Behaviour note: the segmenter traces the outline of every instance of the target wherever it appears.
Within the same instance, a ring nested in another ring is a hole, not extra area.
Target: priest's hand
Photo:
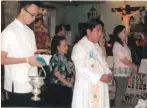
[[[111,82],[110,81],[112,77],[110,74],[103,74],[100,79],[100,81],[104,82],[105,83]]]

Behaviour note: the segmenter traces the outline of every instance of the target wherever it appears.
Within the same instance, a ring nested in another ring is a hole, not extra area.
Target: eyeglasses
[[[28,10],[24,9],[27,13],[28,13],[33,17],[35,18],[37,15],[35,15],[29,12]]]

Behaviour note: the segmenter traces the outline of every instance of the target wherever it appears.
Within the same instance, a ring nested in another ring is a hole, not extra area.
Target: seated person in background
[[[136,42],[137,47],[140,48],[141,58],[142,60],[142,58],[146,58],[147,56],[147,50],[146,52],[147,48],[147,39],[144,34],[145,33],[141,33],[140,36],[139,40],[137,41]]]
[[[145,48],[145,42],[146,44],[145,40],[146,41],[144,36],[142,32],[133,32],[128,38],[128,45],[131,51],[132,60],[135,64],[139,66],[141,62],[141,59],[143,58],[145,51],[144,53],[145,49],[144,46]]]
[[[65,36],[65,28],[63,24],[59,24],[61,25],[57,25],[55,29],[55,33],[56,35],[54,36]]]
[[[52,44],[56,43],[54,42],[56,37],[61,36],[63,36],[64,38],[65,34],[65,28],[63,24],[59,24],[61,25],[57,25],[55,29],[55,35],[52,39],[51,42],[52,40],[51,46],[51,51],[52,51],[57,48],[55,47],[57,46],[52,45]],[[53,55],[52,53],[50,54]]]
[[[49,79],[51,79],[51,80],[47,82],[47,88],[48,86],[47,93],[45,96],[45,99],[49,102],[54,105],[65,105],[70,106],[72,99],[72,92],[73,82],[74,74],[75,70],[73,62],[67,60],[66,56],[65,58],[65,54],[66,54],[68,49],[67,42],[65,38],[65,37],[60,36],[56,36],[55,38],[54,36],[54,41],[52,41],[52,45],[56,46],[54,47],[56,48],[51,50],[52,54],[52,58],[50,60],[50,67],[49,65],[50,70],[50,74],[51,74]]]
[[[136,41],[136,45],[139,46],[143,46],[147,43],[147,39],[145,37],[143,33],[139,33],[139,39],[140,40]]]
[[[49,48],[50,50],[50,46],[49,43],[51,43],[50,40],[46,34],[45,30],[46,32],[47,30],[48,29],[44,26],[43,21],[43,19],[41,18],[37,18],[39,19],[36,19],[35,29],[35,33],[36,39],[37,49],[44,49]],[[44,52],[42,51],[36,51],[39,52]]]

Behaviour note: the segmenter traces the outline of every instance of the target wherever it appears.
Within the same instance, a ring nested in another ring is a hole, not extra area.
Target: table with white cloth
[[[133,79],[133,83],[132,86],[128,86],[124,97],[123,100],[124,101],[128,103],[135,104],[137,104],[135,103],[139,100],[137,99],[146,99],[147,97],[147,59],[142,59],[141,62],[138,72]],[[115,98],[116,84],[114,78],[111,85],[109,85],[109,87],[110,99],[114,99]],[[113,56],[108,56],[107,62],[110,69],[113,70]]]

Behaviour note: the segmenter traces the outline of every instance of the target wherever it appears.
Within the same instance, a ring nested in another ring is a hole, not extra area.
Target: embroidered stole
[[[90,104],[91,102],[91,107],[89,108],[100,108],[100,94],[99,96],[100,92],[99,82],[95,85],[91,85],[91,91],[90,96],[91,100]],[[95,59],[94,54],[93,56],[91,51],[90,53],[92,54],[89,55],[88,64],[90,65],[89,68],[92,72],[97,72],[98,65],[96,61],[96,57]]]

